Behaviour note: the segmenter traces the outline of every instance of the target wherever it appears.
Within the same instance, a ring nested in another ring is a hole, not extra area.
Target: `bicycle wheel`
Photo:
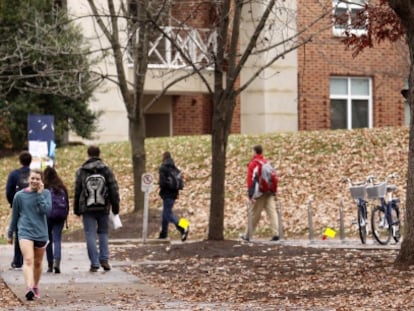
[[[362,205],[361,205],[359,206],[358,207],[358,224],[360,240],[361,240],[362,244],[366,244],[367,234],[367,217],[366,206]]]
[[[371,216],[371,220],[372,232],[375,239],[379,244],[385,245],[390,241],[391,235],[391,231],[386,218],[385,210],[383,206],[377,206],[373,211]]]
[[[398,207],[394,206],[393,207],[391,210],[392,224],[392,235],[395,242],[398,243],[401,237],[400,228],[400,224],[399,211]]]

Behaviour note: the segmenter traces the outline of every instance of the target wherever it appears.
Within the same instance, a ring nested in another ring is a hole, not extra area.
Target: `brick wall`
[[[210,95],[202,94],[196,94],[192,95],[181,95],[173,96],[172,123],[172,136],[182,135],[211,134],[212,126],[211,127],[212,119],[212,99]],[[238,98],[235,110],[231,130],[232,133],[240,133],[240,101]]]
[[[212,126],[212,97],[207,94],[193,94],[191,95],[177,95],[173,97],[173,108],[172,135],[184,135],[207,134],[211,134]],[[210,28],[212,20],[216,18],[212,3],[201,1],[184,2],[176,1],[171,12],[175,19],[186,24],[196,28]],[[231,129],[231,133],[240,133],[240,98],[238,97],[234,111]]]
[[[340,37],[333,37],[331,15],[325,18],[323,23],[318,24],[319,28],[327,28],[321,34],[316,36],[311,42],[298,50],[298,90],[299,130],[330,129],[330,99],[329,80],[331,76],[344,76],[367,77],[372,78],[373,92],[373,126],[377,127],[384,126],[398,126],[404,124],[404,101],[400,92],[408,75],[407,50],[403,43],[392,44],[384,41],[380,45],[376,44],[373,48],[366,48],[361,54],[353,59],[351,51],[346,51]],[[325,4],[327,8],[332,8],[332,1],[306,0],[298,0],[298,30],[308,24],[322,13],[321,4]],[[307,33],[314,31],[315,27]]]

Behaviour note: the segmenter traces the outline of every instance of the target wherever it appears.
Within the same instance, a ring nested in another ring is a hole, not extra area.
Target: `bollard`
[[[278,224],[279,234],[279,238],[280,240],[284,240],[284,235],[283,226],[282,217],[281,204],[280,200],[277,200],[276,209],[277,214],[278,218]]]
[[[339,212],[340,230],[340,239],[342,242],[343,244],[345,241],[344,222],[343,211],[343,201],[341,200],[339,208]]]
[[[312,200],[309,200],[308,205],[308,216],[309,234],[309,240],[312,242],[314,239],[313,223],[312,216],[312,209],[311,204]]]
[[[248,241],[250,241],[252,237],[252,226],[253,228],[252,219],[252,205],[250,200],[247,200],[247,204],[246,202],[247,208],[247,214],[248,218],[247,229],[247,237]]]

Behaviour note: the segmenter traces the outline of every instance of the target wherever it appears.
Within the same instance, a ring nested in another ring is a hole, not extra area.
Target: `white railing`
[[[180,27],[162,27],[164,33],[159,33],[154,39],[150,40],[150,47],[148,55],[149,59],[148,68],[184,68],[189,67],[189,63],[193,64],[200,68],[203,67],[212,68],[211,54],[216,51],[217,43],[216,32],[209,29],[179,28]],[[181,51],[185,56],[181,55],[178,48],[174,46],[168,38],[172,38]],[[128,54],[128,63],[131,65],[133,61],[130,51]],[[190,63],[186,59],[189,59]]]

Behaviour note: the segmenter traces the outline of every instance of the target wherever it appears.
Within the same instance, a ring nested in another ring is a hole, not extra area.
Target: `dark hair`
[[[56,170],[52,167],[51,166],[47,166],[43,173],[43,179],[45,188],[57,190],[58,189],[64,189],[67,193],[67,190],[61,179],[58,175]]]
[[[24,166],[29,166],[31,164],[32,158],[31,154],[27,151],[22,151],[19,156],[19,162]]]
[[[87,150],[87,153],[89,157],[99,157],[100,155],[100,148],[98,146],[92,145],[93,146],[89,146]]]
[[[259,155],[261,155],[263,153],[263,149],[261,145],[255,145],[253,148],[254,152]]]
[[[165,161],[167,159],[171,159],[171,155],[170,152],[166,151],[163,153],[162,160]]]

